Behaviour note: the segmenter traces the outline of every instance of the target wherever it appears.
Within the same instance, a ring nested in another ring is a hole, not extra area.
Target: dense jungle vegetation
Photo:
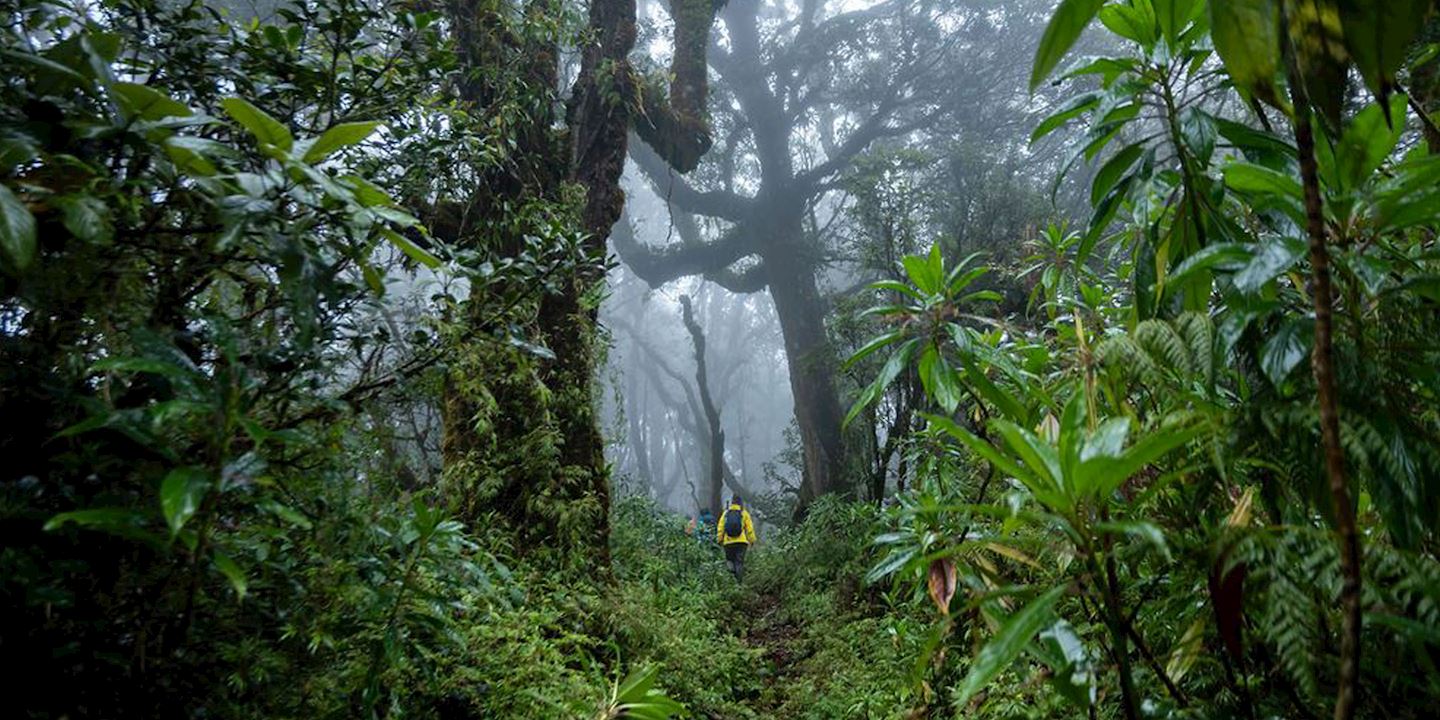
[[[6,718],[781,718],[1434,718],[1440,683],[1440,11],[1426,0],[4,0],[0,71],[0,637]],[[760,535],[737,582],[715,542],[731,497],[742,496]]]

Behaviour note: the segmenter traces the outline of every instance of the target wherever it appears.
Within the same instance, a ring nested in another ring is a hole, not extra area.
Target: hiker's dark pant
[[[748,543],[732,543],[724,546],[727,564],[738,582],[741,580],[743,575],[743,570],[744,556],[748,547]]]

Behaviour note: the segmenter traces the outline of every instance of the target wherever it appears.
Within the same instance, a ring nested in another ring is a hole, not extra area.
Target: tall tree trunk
[[[725,459],[724,455],[725,439],[720,413],[710,392],[706,359],[706,345],[703,330],[694,317],[689,296],[681,295],[680,300],[682,311],[682,319],[691,337],[694,348],[696,367],[696,382],[704,416],[704,426],[696,430],[703,430],[708,441],[708,464],[705,491],[705,498],[711,511],[718,513],[722,506],[722,488],[725,478]]]
[[[585,202],[578,210],[578,229],[587,235],[574,270],[562,279],[559,292],[542,296],[534,310],[533,329],[555,356],[545,363],[508,349],[463,340],[446,387],[444,451],[452,494],[459,496],[462,516],[477,517],[486,509],[496,510],[534,547],[574,543],[592,567],[608,568],[609,481],[595,409],[598,287],[604,276],[604,241],[625,200],[618,184],[625,158],[632,76],[627,58],[635,43],[635,0],[592,0],[588,38],[567,111],[565,132],[555,130],[551,101],[530,97],[530,120],[519,133],[512,162],[483,176],[471,204],[465,236],[491,237],[496,231],[510,235],[493,239],[501,252],[518,253],[528,228],[517,229],[513,210],[537,201],[550,204],[560,212],[572,210],[563,193],[566,180],[585,188]],[[464,68],[463,98],[484,111],[504,93],[491,92],[495,68],[515,68],[535,92],[553,92],[560,81],[556,38],[516,42],[504,19],[505,9],[483,0],[453,0],[450,7]],[[494,331],[483,327],[484,298],[475,298],[465,316],[477,333],[460,333],[465,338]],[[525,7],[530,15],[554,12],[554,0],[535,0]]]
[[[792,248],[787,247],[765,257],[772,296],[783,335],[796,420],[803,447],[804,475],[800,490],[797,516],[803,516],[810,503],[822,495],[843,490],[844,446],[841,430],[843,417],[835,388],[835,366],[824,323],[826,306],[818,291],[813,263],[807,258],[798,257]],[[797,217],[794,232],[800,232]]]
[[[1339,414],[1332,346],[1333,328],[1332,314],[1333,294],[1328,250],[1310,110],[1302,95],[1299,73],[1292,67],[1290,73],[1292,100],[1295,107],[1295,132],[1303,185],[1312,278],[1312,290],[1315,324],[1312,358],[1312,368],[1317,387],[1324,466],[1327,474],[1339,544],[1342,581],[1340,597],[1343,618],[1337,691],[1333,717],[1337,720],[1349,720],[1354,717],[1359,673],[1361,622],[1361,554],[1354,507],[1346,479],[1343,449],[1340,443]]]

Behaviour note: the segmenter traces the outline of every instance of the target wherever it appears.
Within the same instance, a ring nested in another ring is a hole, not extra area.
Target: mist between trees
[[[116,0],[88,3],[10,0],[0,7],[0,625],[10,715],[37,718],[1099,718],[1429,718],[1440,691],[1440,129],[1440,23],[1432,0]],[[742,567],[720,519],[737,496],[760,532]]]

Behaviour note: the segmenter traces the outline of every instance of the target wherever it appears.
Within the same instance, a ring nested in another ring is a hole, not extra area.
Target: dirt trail
[[[759,717],[771,718],[778,717],[780,709],[787,699],[787,684],[792,677],[799,674],[799,664],[805,656],[801,641],[802,629],[781,615],[778,595],[757,595],[752,607],[746,610],[750,620],[741,640],[747,645],[762,651],[761,658],[764,664],[761,673],[763,684],[759,699],[749,704],[751,710]]]

